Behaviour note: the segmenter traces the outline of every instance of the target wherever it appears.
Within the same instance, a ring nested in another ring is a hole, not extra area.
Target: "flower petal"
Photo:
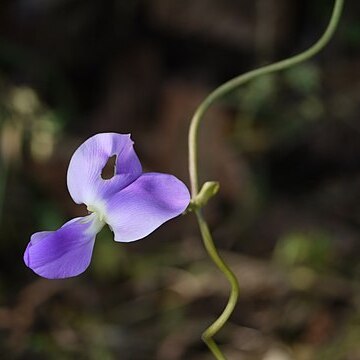
[[[162,224],[170,219],[179,215],[185,210],[189,203],[190,199],[190,195],[186,186],[179,180],[175,177],[171,175],[156,173],[145,173],[132,183],[118,193],[105,200],[105,220],[115,233],[115,241],[126,242],[137,240],[146,236],[152,232]]]
[[[90,263],[96,234],[100,230],[103,225],[97,218],[94,213],[88,216],[74,219],[66,223],[59,229],[55,231],[46,231],[33,234],[24,254],[24,263],[37,274],[43,277],[51,279],[56,279],[72,277],[78,275],[86,270]]]
[[[102,133],[93,136],[88,139],[76,150],[71,159],[68,170],[67,177],[68,188],[71,196],[76,203],[83,203],[90,205],[97,201],[103,197],[119,191],[135,180],[141,175],[142,169],[138,158],[133,148],[133,142],[130,138],[130,134]],[[102,171],[110,157],[116,155],[115,173],[113,177],[107,180],[103,179],[101,176]]]

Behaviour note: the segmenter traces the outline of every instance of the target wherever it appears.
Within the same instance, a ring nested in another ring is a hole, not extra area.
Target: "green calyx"
[[[207,204],[209,200],[217,194],[220,188],[220,186],[219,182],[215,181],[208,181],[203,184],[203,185],[200,191],[191,201],[188,208],[187,207],[187,212],[195,211],[196,210],[200,209]]]

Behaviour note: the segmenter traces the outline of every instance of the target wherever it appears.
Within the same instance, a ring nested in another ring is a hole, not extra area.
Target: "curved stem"
[[[216,359],[226,359],[212,338],[224,325],[232,313],[236,305],[239,294],[239,285],[236,277],[229,267],[221,257],[216,248],[207,224],[202,215],[200,210],[196,210],[195,212],[198,222],[205,247],[209,255],[215,264],[228,280],[231,286],[231,290],[227,305],[220,316],[205,331],[202,336],[203,341],[204,341],[213,353]]]
[[[327,28],[321,38],[311,47],[307,50],[299,54],[284,60],[250,71],[231,80],[222,85],[209,94],[197,109],[191,121],[188,140],[189,152],[189,171],[190,175],[192,199],[194,200],[199,191],[198,176],[197,149],[197,138],[199,125],[206,112],[212,104],[236,88],[260,76],[289,68],[309,59],[323,49],[330,40],[336,29],[343,9],[344,0],[335,0],[331,18]],[[195,211],[200,229],[204,245],[208,254],[219,269],[229,281],[231,287],[230,294],[226,307],[221,314],[203,333],[202,338],[217,360],[224,360],[226,359],[218,346],[213,339],[213,336],[222,328],[229,318],[235,308],[239,294],[239,287],[237,279],[229,267],[220,256],[213,241],[212,237],[207,224],[202,215],[200,208]]]
[[[190,176],[192,197],[195,197],[198,192],[197,150],[197,137],[199,125],[205,113],[212,104],[230,92],[253,79],[263,75],[286,69],[307,60],[315,55],[324,48],[331,38],[338,24],[342,11],[344,0],[335,0],[335,2],[332,14],[331,19],[326,30],[320,39],[311,47],[307,50],[299,54],[281,61],[253,70],[232,79],[220,86],[207,96],[197,109],[191,121],[188,140],[189,152],[189,170]]]

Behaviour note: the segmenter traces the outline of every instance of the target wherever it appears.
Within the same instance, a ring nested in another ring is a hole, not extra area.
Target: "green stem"
[[[199,191],[198,176],[197,145],[198,130],[201,121],[210,106],[230,92],[253,79],[263,75],[272,73],[289,68],[307,60],[315,55],[323,49],[330,40],[336,30],[343,8],[344,0],[335,0],[334,6],[329,24],[321,38],[311,47],[307,50],[299,54],[289,58],[248,72],[232,79],[222,85],[209,94],[197,109],[191,121],[188,140],[189,152],[189,170],[191,185],[192,198],[194,200]],[[199,209],[195,211],[200,229],[204,245],[210,257],[229,282],[231,287],[230,294],[227,305],[219,317],[206,330],[203,334],[202,338],[217,360],[222,360],[226,359],[221,351],[213,339],[213,336],[222,328],[229,318],[235,308],[239,294],[239,287],[238,282],[234,274],[219,254],[214,243],[207,224],[202,215]]]
[[[196,210],[195,212],[198,222],[205,247],[209,255],[218,268],[227,278],[231,286],[231,290],[227,305],[220,316],[206,330],[202,335],[203,340],[213,353],[216,359],[226,359],[212,338],[225,324],[235,308],[239,294],[239,285],[236,277],[229,267],[221,257],[217,251],[207,224],[202,215],[200,210]]]
[[[253,79],[263,75],[286,69],[305,61],[312,57],[322,50],[328,43],[336,29],[340,18],[343,6],[344,0],[336,0],[328,27],[321,38],[309,49],[299,54],[289,58],[248,72],[232,79],[220,86],[207,96],[197,109],[191,121],[189,132],[188,144],[189,148],[189,170],[190,176],[192,197],[194,198],[198,192],[197,138],[199,125],[204,115],[210,106],[230,92]]]

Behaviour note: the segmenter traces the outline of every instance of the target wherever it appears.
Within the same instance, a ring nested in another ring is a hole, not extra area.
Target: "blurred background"
[[[38,277],[23,264],[22,256],[31,234],[41,230],[54,230],[69,219],[86,213],[85,207],[74,204],[66,188],[66,170],[73,151],[88,137],[99,132],[131,133],[144,170],[172,173],[189,184],[187,169],[187,133],[191,115],[204,97],[218,85],[238,74],[304,50],[320,37],[329,19],[333,1],[285,0],[117,0],[1,0],[0,8],[0,359],[39,359],[202,360],[213,359],[200,339],[201,332],[221,313],[228,297],[228,284],[207,257],[193,215],[182,216],[166,224],[142,241],[127,244],[115,243],[109,230],[104,228],[97,240],[90,269],[77,278],[61,281],[49,281]],[[347,0],[344,15],[335,37],[328,47],[316,58],[281,74],[261,78],[231,94],[209,112],[203,122],[200,136],[201,180],[220,180],[221,190],[205,211],[216,242],[238,277],[242,296],[234,314],[217,338],[229,359],[246,360],[360,360],[360,121],[360,2]]]

